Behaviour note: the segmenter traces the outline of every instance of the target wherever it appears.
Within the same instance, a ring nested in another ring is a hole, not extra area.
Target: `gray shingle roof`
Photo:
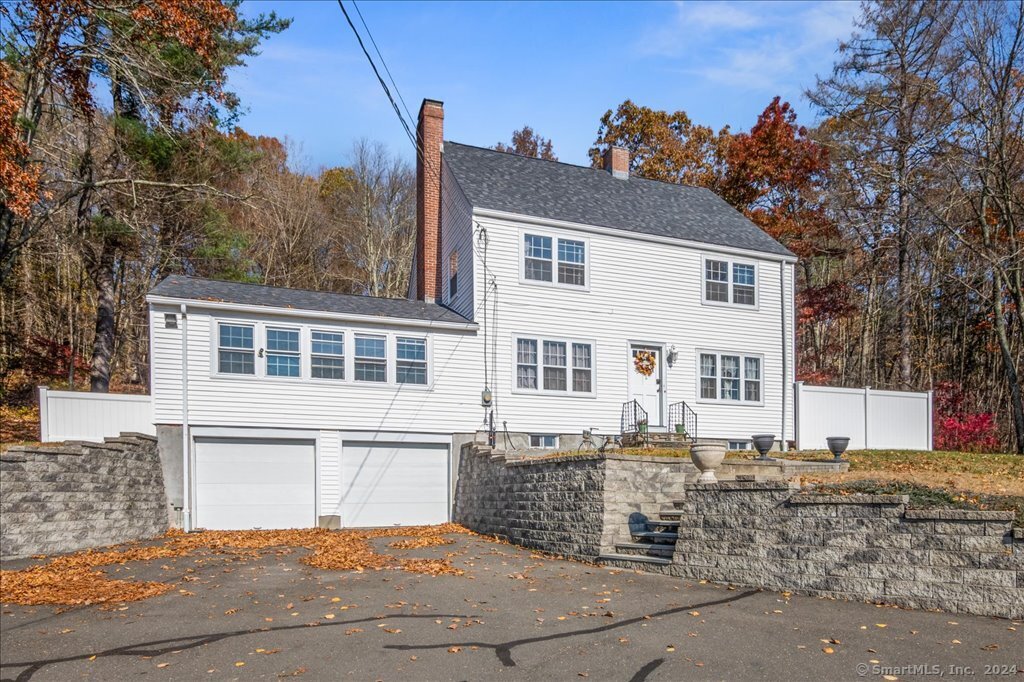
[[[709,189],[667,183],[633,177],[622,181],[603,170],[525,157],[446,141],[444,145],[444,158],[470,202],[474,207],[681,239],[781,255],[793,254]]]
[[[461,324],[473,324],[469,320],[441,305],[406,299],[374,297],[323,292],[216,280],[178,275],[171,275],[166,277],[150,291],[151,295],[190,300],[220,302],[326,312],[333,313]]]

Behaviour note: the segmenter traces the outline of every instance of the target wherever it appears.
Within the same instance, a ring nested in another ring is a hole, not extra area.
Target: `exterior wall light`
[[[669,347],[666,357],[666,360],[669,367],[673,367],[678,358],[678,352],[674,344]]]

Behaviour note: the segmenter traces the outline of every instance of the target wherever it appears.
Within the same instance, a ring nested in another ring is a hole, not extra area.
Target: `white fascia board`
[[[457,330],[462,331],[476,331],[479,325],[473,322],[461,323],[353,314],[303,309],[256,305],[161,296],[150,294],[146,299],[150,305],[178,305],[185,302],[190,308],[242,312],[258,315],[275,315],[334,320],[375,325]]]
[[[473,207],[473,216],[515,223],[527,223],[550,227],[561,228],[636,240],[691,248],[695,250],[741,256],[756,259],[779,262],[794,263],[798,260],[796,256],[771,253],[703,242],[656,235],[615,228],[591,225],[495,210]]]

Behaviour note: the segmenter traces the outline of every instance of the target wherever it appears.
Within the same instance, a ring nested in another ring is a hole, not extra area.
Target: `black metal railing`
[[[642,433],[647,434],[648,415],[645,409],[635,399],[623,403],[620,425],[620,431],[622,435],[628,435]]]
[[[679,433],[678,425],[682,425],[682,432],[690,441],[694,441],[697,436],[697,414],[684,402],[680,401],[669,406],[669,429],[670,433]]]

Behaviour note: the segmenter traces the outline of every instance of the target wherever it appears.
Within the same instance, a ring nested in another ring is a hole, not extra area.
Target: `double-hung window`
[[[397,337],[397,348],[396,381],[401,384],[408,384],[427,385],[426,339],[420,338]]]
[[[746,356],[724,353],[701,353],[699,360],[700,379],[699,390],[701,400],[715,400],[760,403],[762,399],[762,359],[758,356]]]
[[[586,287],[586,243],[580,240],[566,239],[533,234],[524,234],[524,252],[523,275],[526,280],[553,283],[577,287]]]
[[[266,330],[266,376],[299,377],[301,364],[299,330],[269,327]]]
[[[250,325],[244,325],[221,323],[218,328],[218,372],[228,374],[255,375],[254,327]]]
[[[522,390],[533,390],[556,393],[574,393],[593,394],[593,346],[589,343],[576,341],[556,339],[516,338],[516,388]]]
[[[739,306],[757,306],[757,297],[756,268],[753,264],[729,261],[724,259],[706,258],[704,262],[704,284],[703,301],[711,303],[731,304]]]
[[[354,372],[356,381],[371,382],[387,382],[387,354],[386,350],[387,342],[385,336],[355,335],[355,359]]]
[[[545,390],[554,391],[567,391],[566,366],[566,342],[543,341],[543,386]]]
[[[344,333],[314,330],[311,334],[311,374],[312,378],[343,380],[345,376],[344,345]]]
[[[538,368],[537,341],[533,339],[517,339],[517,387],[521,389],[538,389]]]

